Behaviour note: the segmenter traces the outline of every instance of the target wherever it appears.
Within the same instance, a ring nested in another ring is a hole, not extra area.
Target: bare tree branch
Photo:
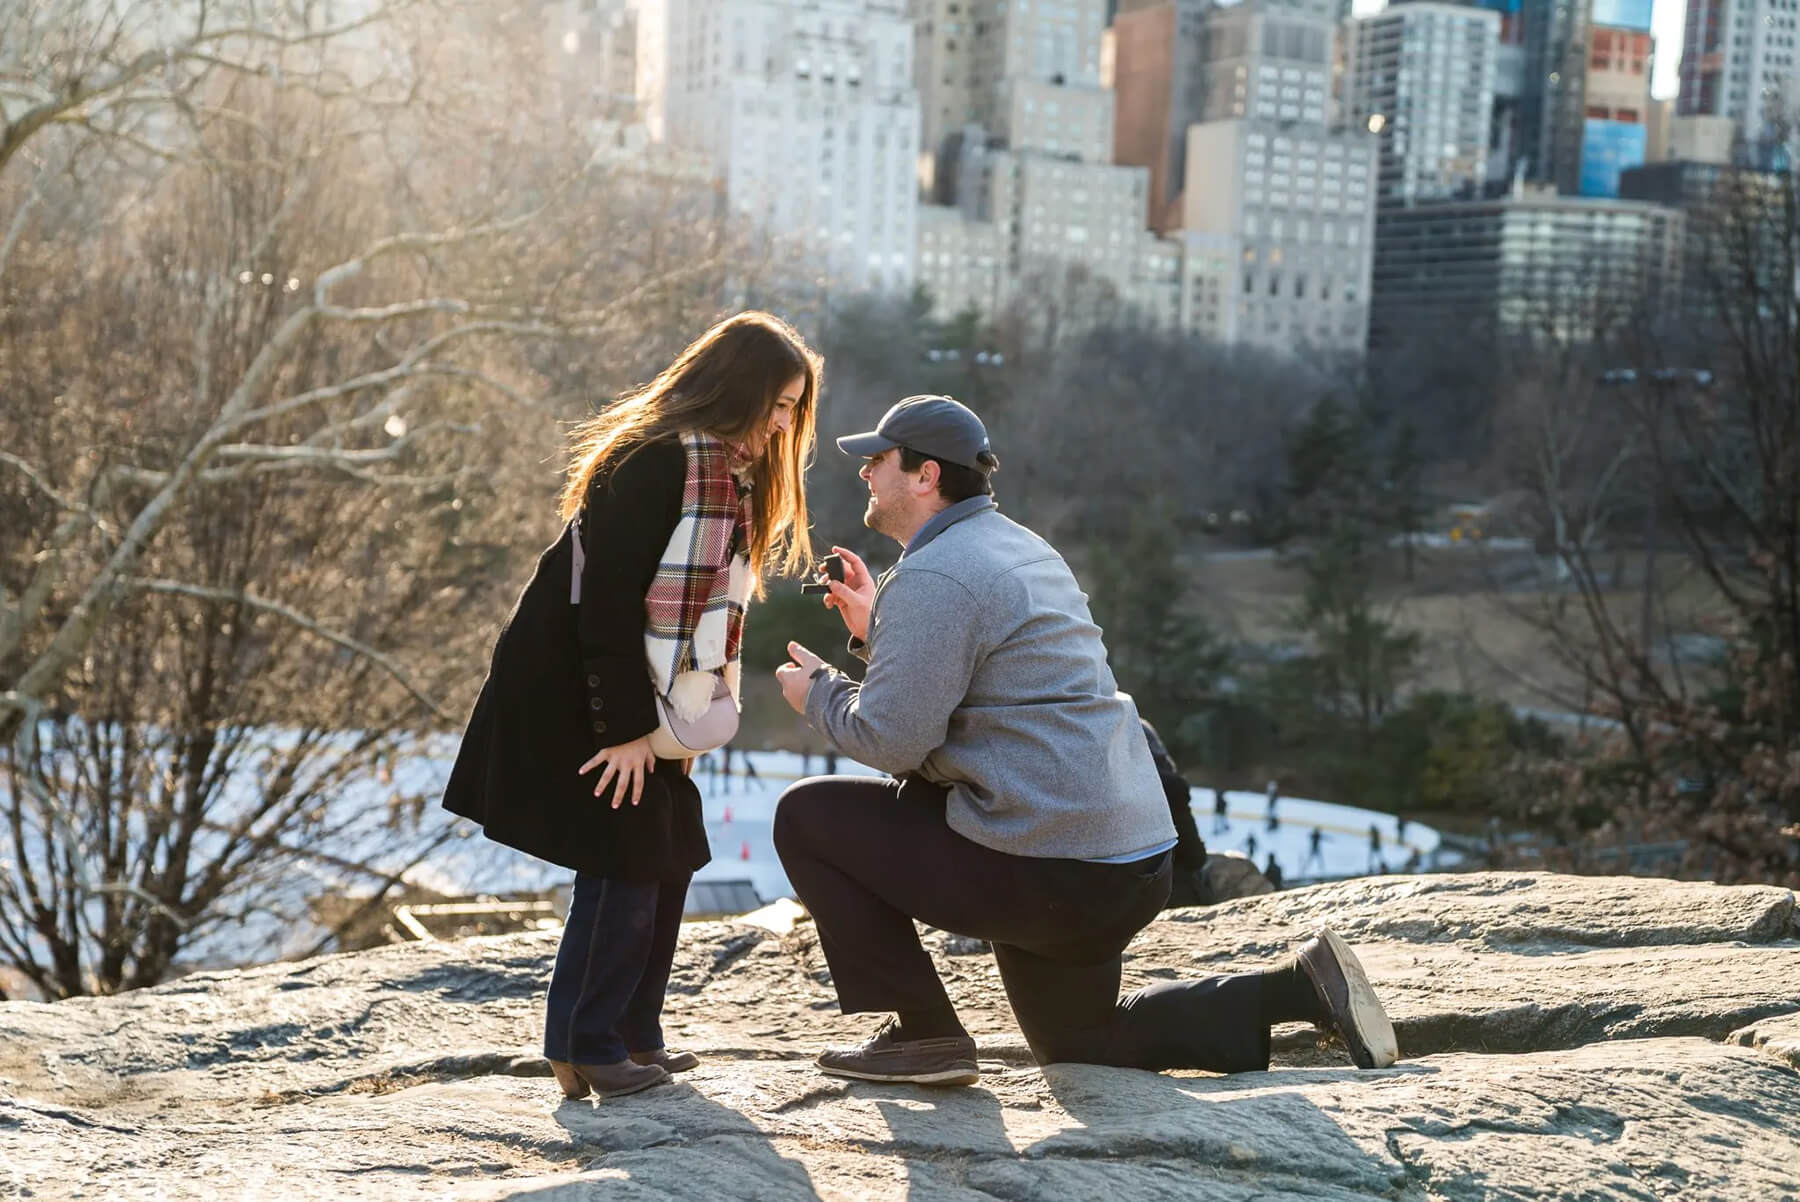
[[[175,64],[193,61],[216,66],[228,62],[211,55],[210,49],[235,42],[282,49],[316,46],[336,41],[392,19],[405,0],[389,0],[353,20],[294,33],[280,32],[250,24],[206,31],[203,16],[191,35],[140,51],[124,61],[86,72],[78,70],[53,89],[44,88],[39,101],[9,121],[0,112],[0,174],[34,135],[53,122],[75,115],[88,107],[118,97],[159,70],[170,71]],[[93,56],[98,62],[108,62],[111,46]]]
[[[80,515],[90,520],[95,526],[116,535],[118,529],[107,518],[85,502],[65,496],[31,464],[22,458],[9,452],[0,451],[0,463],[12,467],[26,477],[40,492],[51,500],[60,508]]]
[[[360,641],[342,633],[328,629],[307,616],[281,603],[240,592],[209,588],[178,580],[137,578],[133,577],[124,581],[129,587],[140,590],[242,604],[278,616],[297,627],[333,644],[354,652],[379,667],[433,716],[446,723],[456,722],[456,718],[418,688],[405,670],[388,656]]]

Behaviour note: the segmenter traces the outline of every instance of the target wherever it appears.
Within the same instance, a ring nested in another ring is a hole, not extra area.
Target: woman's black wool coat
[[[698,790],[676,761],[657,760],[638,806],[611,807],[611,784],[604,799],[592,795],[600,768],[582,777],[577,770],[595,751],[648,734],[658,724],[644,642],[646,593],[680,514],[687,462],[679,442],[667,439],[644,446],[590,486],[582,525],[586,558],[579,608],[570,604],[571,545],[568,528],[543,554],[496,643],[488,674],[468,722],[443,801],[446,809],[482,824],[488,838],[581,873],[640,880],[679,878],[710,859]]]

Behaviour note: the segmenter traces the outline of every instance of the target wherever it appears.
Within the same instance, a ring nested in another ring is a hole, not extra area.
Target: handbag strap
[[[570,604],[576,606],[580,605],[582,581],[585,563],[585,549],[581,529],[581,511],[570,522],[568,534],[572,542],[571,561]]]

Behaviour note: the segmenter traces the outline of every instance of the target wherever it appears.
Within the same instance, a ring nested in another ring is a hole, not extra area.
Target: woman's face
[[[753,431],[747,442],[747,449],[753,457],[761,456],[777,435],[791,429],[799,406],[805,394],[806,378],[803,374],[797,374],[782,389],[771,412],[760,429]]]

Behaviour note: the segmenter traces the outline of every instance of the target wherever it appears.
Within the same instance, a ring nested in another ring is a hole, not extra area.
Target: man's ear
[[[941,473],[941,465],[935,460],[927,459],[921,464],[918,479],[924,493],[933,494],[937,493],[938,484]]]

